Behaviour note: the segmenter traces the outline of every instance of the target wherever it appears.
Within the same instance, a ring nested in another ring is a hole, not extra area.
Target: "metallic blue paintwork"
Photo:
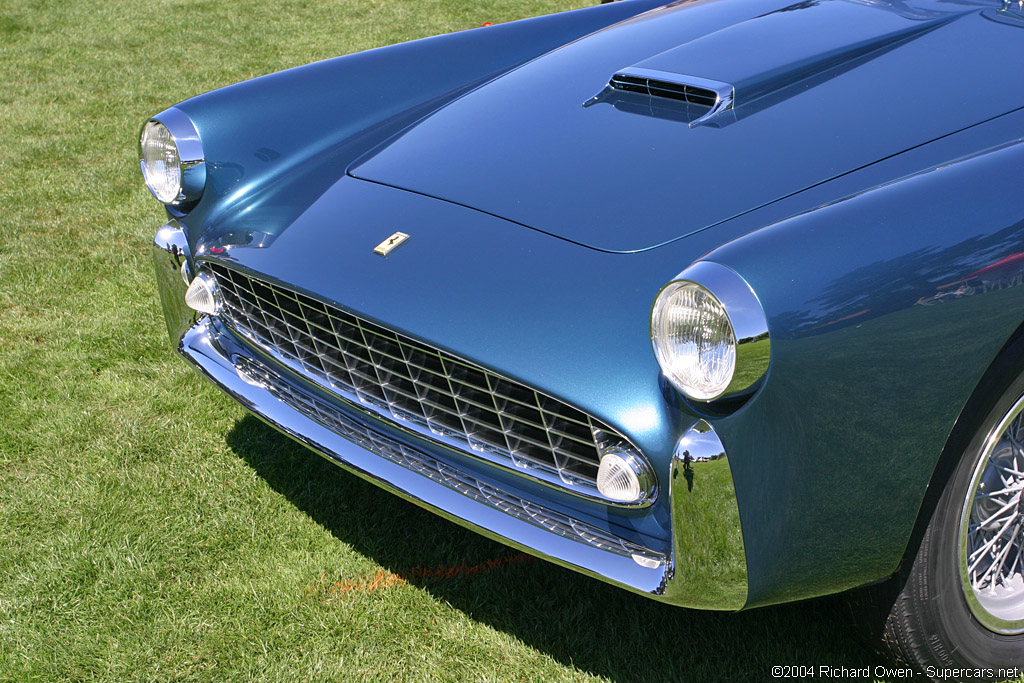
[[[179,106],[195,120],[207,150],[211,184],[198,209],[182,218],[200,257],[214,244],[239,244],[253,230],[261,247],[229,246],[226,258],[564,398],[628,434],[666,477],[675,441],[704,409],[688,405],[661,380],[646,333],[652,297],[665,282],[701,256],[731,267],[751,283],[765,308],[772,336],[772,364],[762,390],[736,410],[704,411],[727,448],[737,488],[750,579],[748,606],[832,592],[886,576],[899,561],[946,436],[984,371],[1021,321],[1022,290],[1012,270],[995,291],[974,273],[1023,249],[1024,203],[1000,180],[1020,175],[1024,113],[1024,91],[984,50],[997,45],[1005,62],[1020,54],[1024,33],[969,11],[819,84],[808,93],[768,105],[724,128],[701,128],[685,144],[704,145],[711,168],[664,158],[621,174],[623,183],[655,183],[675,210],[676,225],[649,203],[635,210],[631,242],[614,242],[622,228],[600,218],[616,211],[605,172],[575,139],[569,159],[520,159],[465,203],[518,217],[500,192],[547,172],[546,163],[573,164],[572,183],[549,183],[517,195],[556,226],[529,219],[532,230],[480,211],[343,175],[353,160],[463,91],[458,88],[645,7],[632,0],[600,8],[500,28],[491,52],[481,30],[321,63],[196,98]],[[577,43],[488,85],[422,121],[359,169],[360,174],[445,118],[485,106],[489,91],[509,96],[527,71],[593,96],[601,86],[578,88],[566,70],[585,52],[613,70],[638,61],[607,63],[586,45],[608,46],[618,56],[636,56],[636,39],[616,44],[616,31],[634,38],[649,30],[646,56],[779,8],[783,3],[696,3],[650,15]],[[532,490],[564,506],[667,542],[671,531],[666,499],[646,511],[607,510],[536,487]],[[918,107],[898,99],[853,103],[845,88],[877,82],[903,86],[915,68],[923,72],[908,84]],[[536,102],[516,102],[515,114],[495,119],[512,140],[544,136]],[[949,69],[949,82],[1001,84],[977,96],[937,105],[932,59]],[[465,52],[459,72],[441,83],[410,76],[388,86],[408,58],[427,71]],[[333,78],[362,78],[390,89],[377,100],[321,86]],[[397,229],[414,236],[388,260],[373,255],[372,247]],[[646,140],[678,123],[653,119],[619,134]],[[462,181],[458,168],[405,158],[423,174]],[[540,231],[548,229],[580,242],[625,250],[668,244],[630,255],[587,249]],[[979,42],[975,51],[929,52],[942,38]],[[435,129],[466,160],[482,154],[443,127]],[[918,3],[914,11],[933,21],[928,11],[964,13],[968,5]],[[593,148],[617,165],[619,149],[598,135]],[[695,217],[685,194],[724,209]],[[787,14],[804,16],[842,0],[824,0]],[[269,113],[252,113],[262,98],[275,102]],[[543,36],[524,48],[514,47],[535,31]],[[878,24],[910,22],[905,11]],[[288,117],[305,117],[295,127],[281,128]],[[514,148],[492,136],[497,151]],[[623,113],[603,106],[607,120]],[[550,122],[568,125],[560,112]]]
[[[766,307],[773,336],[773,364],[763,390],[735,415],[711,421],[722,433],[740,489],[741,513],[748,549],[752,602],[804,597],[869,581],[893,571],[912,526],[925,484],[953,421],[989,362],[1020,320],[1020,305],[1000,308],[1003,330],[969,344],[968,336],[948,345],[942,328],[969,319],[968,331],[985,328],[961,309],[914,306],[936,289],[899,287],[899,297],[872,282],[885,313],[927,311],[935,330],[925,337],[939,348],[923,356],[916,337],[883,368],[896,376],[898,391],[886,385],[864,387],[859,375],[877,368],[876,354],[887,356],[913,328],[896,326],[889,341],[869,336],[847,338],[849,326],[832,321],[858,311],[810,309],[800,335],[813,339],[802,347],[794,340],[787,304],[781,311],[770,302],[797,302],[796,292],[814,298],[821,290],[796,275],[800,266],[839,281],[862,261],[877,261],[879,247],[893,241],[890,222],[862,222],[856,212],[842,223],[832,218],[837,208],[878,196],[873,191],[856,200],[814,211],[780,225],[800,224],[822,241],[811,249],[807,238],[775,228],[751,235],[758,247],[744,254],[756,262],[770,236],[779,234],[777,250],[792,252],[787,259],[774,258],[758,274],[747,274],[751,264],[726,257],[739,251],[744,239],[706,257],[731,266],[751,281]],[[277,239],[271,249],[232,249],[239,262],[468,357],[578,405],[631,436],[662,474],[675,440],[694,414],[662,383],[646,337],[646,320],[652,295],[682,262],[694,261],[716,244],[711,231],[664,249],[632,255],[602,254],[438,201],[344,178]],[[1007,192],[983,175],[944,196],[974,216],[983,216],[970,198],[992,201]],[[826,585],[814,586],[804,568],[822,561],[821,533],[839,523],[853,526],[833,550],[848,558],[815,575]],[[662,499],[649,516],[615,512],[616,523],[666,538],[669,514]],[[371,254],[379,237],[403,226],[394,216],[416,216],[414,236],[392,259]],[[977,270],[1006,253],[989,250],[977,255],[968,250],[942,274],[940,285]],[[334,251],[319,248],[330,232],[342,232],[352,248]],[[1016,223],[1011,216],[977,226],[980,233],[1004,231]],[[850,487],[850,474],[887,483],[884,489]],[[964,238],[957,223],[947,223],[951,248]],[[903,233],[906,242],[917,245],[927,224]],[[931,425],[928,440],[907,425]],[[910,213],[929,206],[918,201],[905,205]],[[771,562],[785,546],[787,563]],[[953,379],[945,377],[950,363],[960,370]],[[893,444],[898,443],[902,455],[891,463]],[[873,431],[850,430],[849,425],[872,425]],[[994,294],[970,298],[973,307]],[[992,315],[987,305],[977,309],[977,316]],[[899,276],[882,270],[884,283]],[[465,282],[487,283],[488,287],[464,287]],[[836,242],[837,235],[848,235],[849,244]],[[1017,223],[1024,218],[1024,209],[1017,205]],[[926,175],[906,183],[932,182]],[[855,361],[867,354],[869,368]],[[901,184],[875,191],[893,193]],[[780,262],[788,276],[779,278]],[[949,205],[937,209],[951,216]]]
[[[750,587],[751,604],[833,591],[839,581],[853,586],[872,573],[882,576],[894,570],[938,457],[958,415],[998,351],[1020,325],[1024,308],[1023,268],[1014,260],[994,270],[986,267],[1024,252],[1024,204],[990,181],[1024,168],[1024,139],[1007,146],[958,161],[755,232],[707,256],[741,271],[765,304],[773,339],[771,375],[756,401],[715,423],[732,459],[744,525],[762,531],[747,539],[748,561],[762,569]],[[824,559],[812,556],[812,547],[834,564],[826,575],[807,571]],[[790,560],[783,565],[766,561],[781,554]],[[827,543],[819,530],[826,528],[832,541]]]
[[[630,0],[618,3],[430,38],[315,63],[233,85],[191,99],[177,106],[191,117],[204,143],[210,181],[201,203],[189,215],[192,224],[216,225],[244,213],[268,232],[284,226],[306,205],[343,174],[353,159],[403,127],[470,88],[574,39],[661,4],[654,0]]]
[[[350,170],[353,175],[470,206],[579,243],[608,251],[634,251],[663,244],[815,184],[1024,105],[1024,87],[1008,87],[1002,69],[976,67],[1024,59],[1022,31],[984,19],[975,5],[936,3],[929,19],[842,0],[804,3],[718,28],[726,19],[716,4],[683,5],[655,12],[571,44],[469,94],[418,123]],[[629,65],[675,72],[731,83],[736,86],[735,107],[694,128],[664,118],[622,111],[609,105],[581,106],[605,87],[612,74]],[[762,8],[740,1],[735,7],[756,16]],[[949,45],[971,45],[970,61],[958,50],[945,49]],[[559,200],[551,201],[550,187],[559,187]]]

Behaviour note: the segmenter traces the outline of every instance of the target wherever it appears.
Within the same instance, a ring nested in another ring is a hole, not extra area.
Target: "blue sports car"
[[[939,679],[958,666],[986,678],[1012,677],[1024,655],[1024,3],[983,0],[627,0],[421,40],[290,69],[192,98],[153,116],[141,127],[140,160],[145,183],[168,214],[153,251],[167,329],[177,350],[206,377],[267,422],[346,469],[457,523],[553,562],[661,601],[699,609],[740,610],[854,589],[896,657]]]

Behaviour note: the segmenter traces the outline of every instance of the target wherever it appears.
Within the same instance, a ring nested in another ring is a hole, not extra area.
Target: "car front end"
[[[310,254],[304,238],[291,256],[288,229],[274,238],[232,235],[192,248],[182,223],[173,219],[158,232],[153,251],[169,334],[180,352],[208,378],[264,420],[338,464],[414,502],[498,540],[607,581],[677,604],[712,609],[739,609],[746,600],[746,566],[735,492],[724,448],[705,419],[679,413],[673,390],[661,381],[648,336],[649,300],[638,290],[632,350],[618,334],[609,334],[607,308],[616,283],[600,276],[623,256],[593,254],[591,296],[581,297],[571,281],[580,275],[555,264],[579,258],[580,248],[537,233],[525,238],[516,227],[440,202],[346,178],[328,193],[346,193],[347,221],[368,241],[344,254]],[[373,252],[396,215],[417,216],[406,243],[385,257]],[[523,269],[501,286],[473,286],[499,254]],[[291,230],[324,223],[313,210]],[[473,246],[473,258],[450,252],[450,244]],[[361,301],[373,316],[342,302]],[[440,300],[436,289],[447,284],[452,289]],[[399,211],[381,215],[381,202]]]
[[[992,64],[1021,51],[1024,18],[1005,4],[831,0],[813,3],[628,1],[427,39],[312,64],[197,96],[154,116],[143,125],[140,160],[147,185],[169,214],[154,242],[153,255],[168,334],[178,351],[205,376],[260,418],[333,462],[418,505],[508,545],[657,600],[700,609],[737,610],[839,592],[887,580],[909,565],[955,466],[957,435],[1016,370],[1022,290],[1016,277],[1024,218],[996,178],[1013,178],[1021,166],[1024,101]],[[866,93],[888,93],[883,110],[865,114]],[[950,105],[951,91],[985,92]],[[964,586],[989,585],[962,570]],[[948,45],[973,45],[969,59]],[[1020,496],[1016,479],[1000,495]]]

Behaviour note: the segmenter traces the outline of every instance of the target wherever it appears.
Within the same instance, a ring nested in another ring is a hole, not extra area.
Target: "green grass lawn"
[[[0,681],[342,680],[360,677],[381,680],[768,680],[772,664],[865,667],[884,661],[854,642],[837,601],[827,600],[727,616],[666,607],[521,555],[442,520],[332,466],[259,423],[176,359],[167,344],[150,263],[149,244],[164,215],[139,178],[136,144],[140,123],[149,115],[199,92],[302,63],[417,37],[568,8],[564,0],[338,0],[245,1],[241,0],[0,0],[0,593]]]

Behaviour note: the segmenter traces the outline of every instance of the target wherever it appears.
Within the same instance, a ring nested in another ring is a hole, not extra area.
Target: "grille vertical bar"
[[[596,433],[612,434],[627,442],[611,428],[578,409],[510,379],[303,294],[218,263],[205,263],[216,278],[224,301],[221,318],[255,344],[275,352],[342,398],[352,397],[380,413],[415,426],[422,433],[442,436],[461,444],[464,451],[482,453],[516,471],[603,500],[595,485],[600,456]]]

